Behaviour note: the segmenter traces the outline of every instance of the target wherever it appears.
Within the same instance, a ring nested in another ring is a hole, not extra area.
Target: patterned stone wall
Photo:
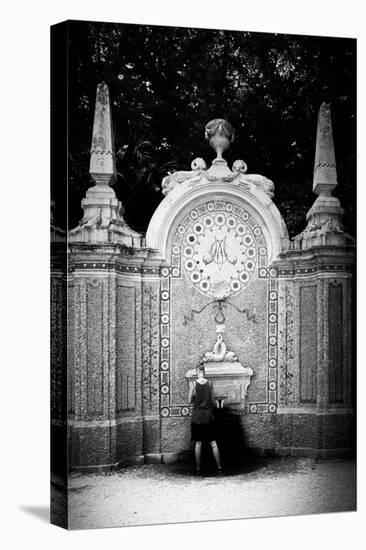
[[[188,388],[185,376],[188,369],[193,368],[206,352],[214,348],[216,323],[225,323],[225,344],[236,354],[243,365],[252,367],[254,372],[248,392],[245,413],[258,415],[258,420],[265,414],[273,414],[277,411],[278,346],[278,293],[277,270],[268,266],[268,256],[267,245],[261,227],[254,214],[241,203],[231,199],[205,200],[195,204],[184,216],[176,220],[173,231],[168,264],[161,269],[160,320],[160,411],[162,419],[162,452],[184,450],[190,447],[189,429],[190,409],[187,399]]]
[[[50,318],[51,339],[51,417],[54,422],[65,422],[66,397],[66,368],[67,346],[67,316],[66,295],[67,289],[65,275],[60,272],[53,272],[51,278],[51,294],[50,298],[51,302],[51,320]]]
[[[299,314],[300,318],[299,339],[300,381],[300,403],[316,403],[317,397],[317,321],[318,317],[317,312],[317,284],[304,285],[300,287],[300,301]]]
[[[85,388],[86,392],[86,413],[88,417],[95,417],[102,416],[104,412],[104,402],[103,395],[104,391],[103,368],[103,355],[106,351],[103,345],[103,333],[104,325],[107,321],[105,314],[105,307],[108,307],[108,301],[105,294],[107,281],[99,279],[87,279],[82,286],[83,296],[83,300],[85,300],[85,322],[87,343],[86,358]]]
[[[85,261],[85,251],[80,259],[77,254],[72,254],[69,259],[68,290],[68,416],[69,464],[71,468],[92,466],[97,462],[106,464],[115,462],[115,431],[110,424],[115,412],[113,395],[114,391],[113,380],[115,368],[115,301],[114,274],[107,271],[105,263],[95,261],[95,249],[86,248],[86,251],[94,261]]]
[[[216,324],[225,322],[225,343],[244,366],[250,366],[254,372],[248,391],[245,410],[225,417],[223,423],[233,436],[237,446],[222,438],[223,451],[231,446],[234,452],[246,445],[263,453],[268,450],[284,454],[300,454],[338,452],[352,448],[353,441],[352,420],[352,280],[346,266],[307,258],[298,258],[296,264],[285,257],[268,266],[268,246],[259,218],[243,203],[232,198],[196,201],[172,222],[168,257],[163,261],[146,256],[138,258],[138,253],[120,254],[115,261],[76,261],[70,266],[68,312],[68,396],[71,467],[93,468],[97,465],[109,467],[131,461],[162,461],[191,449],[190,432],[191,408],[187,401],[188,388],[185,375],[214,345]],[[57,284],[52,291],[53,300],[58,300]],[[53,387],[57,388],[57,373],[53,373]],[[52,321],[55,327],[60,322],[56,317]]]
[[[128,462],[133,456],[138,461],[143,454],[142,400],[141,380],[142,376],[142,295],[141,270],[139,266],[131,262],[131,258],[121,257],[116,266],[116,298],[115,302],[116,332],[116,374],[114,378],[115,384],[116,414],[116,458],[119,463]]]
[[[160,361],[160,348],[165,342],[164,338],[161,334],[160,329],[160,282],[159,277],[147,272],[149,270],[145,267],[145,273],[143,273],[142,286],[142,406],[143,428],[143,451],[146,461],[155,461],[160,462],[161,458],[161,431],[159,410],[160,400],[160,373],[159,369]]]
[[[75,332],[74,345],[71,357],[74,361],[75,392],[77,396],[75,410],[76,418],[107,418],[109,413],[109,366],[110,362],[109,321],[110,314],[109,309],[109,281],[107,277],[93,276],[77,276],[74,280],[74,311],[71,317],[75,319]],[[72,403],[73,397],[68,399]]]
[[[67,392],[68,414],[74,417],[75,413],[75,340],[76,336],[75,317],[75,298],[76,300],[74,282],[69,280],[67,291],[68,295],[67,321],[68,327],[67,350]]]
[[[144,414],[150,414],[158,411],[159,399],[159,343],[160,339],[159,322],[159,286],[158,282],[144,282],[142,293],[142,362],[143,376],[142,385],[143,389],[142,398],[142,402]]]
[[[324,264],[318,267],[313,264],[312,267],[300,267],[296,269],[279,269],[280,298],[279,303],[279,374],[280,378],[279,395],[281,406],[290,406],[294,407],[309,406],[321,408],[337,405],[350,405],[349,390],[351,385],[352,341],[352,275],[344,271],[346,266],[330,264]]]
[[[117,413],[121,412],[134,411],[136,404],[136,376],[137,372],[136,357],[136,349],[138,345],[136,341],[136,316],[138,312],[137,301],[137,294],[135,286],[127,286],[126,283],[118,282],[117,291],[117,310],[119,314],[118,321],[117,344],[116,392]],[[125,314],[129,311],[129,315]]]
[[[343,369],[343,363],[344,359],[343,348],[344,344],[343,339],[343,288],[342,283],[333,282],[329,286],[329,374],[329,402],[333,404],[338,403],[343,403],[343,395],[344,387],[343,380],[344,376]]]
[[[67,487],[67,387],[69,380],[67,376],[67,296],[66,265],[64,253],[64,247],[62,243],[59,250],[51,249],[51,270],[50,293],[50,333],[51,341],[50,358],[51,362],[50,383],[51,393],[50,397],[51,411],[51,473],[64,481],[62,486]],[[62,496],[65,508],[67,503],[67,496],[66,491],[62,491]],[[53,485],[51,492],[55,490]]]
[[[279,397],[279,403],[281,407],[295,406],[296,401],[296,390],[298,379],[298,374],[296,364],[295,349],[296,351],[295,318],[296,300],[294,285],[292,281],[285,281],[280,285],[279,298],[279,345],[278,349],[279,357],[279,385],[278,389]]]

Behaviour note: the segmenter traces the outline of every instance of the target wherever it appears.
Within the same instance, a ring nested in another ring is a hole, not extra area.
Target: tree
[[[160,191],[161,178],[171,169],[188,169],[193,158],[201,156],[208,160],[215,155],[203,138],[205,124],[212,118],[227,118],[236,129],[236,140],[226,156],[230,166],[234,159],[243,158],[252,173],[261,173],[275,182],[275,201],[285,219],[291,236],[301,232],[305,225],[306,212],[315,200],[312,190],[312,171],[314,162],[317,112],[322,101],[331,101],[339,184],[337,191],[345,211],[345,229],[355,235],[355,147],[356,123],[355,78],[356,40],[289,35],[122,24],[71,22],[69,29],[69,214],[70,226],[75,226],[81,217],[80,202],[90,184],[88,168],[96,84],[104,80],[109,84],[112,101],[117,163],[116,193],[125,206],[125,217],[132,227],[144,232],[155,209],[163,197]]]

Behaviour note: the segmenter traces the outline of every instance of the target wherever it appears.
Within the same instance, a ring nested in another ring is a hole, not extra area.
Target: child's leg
[[[195,446],[195,453],[196,469],[199,470],[200,470],[201,457],[201,451],[202,441],[196,441]]]
[[[218,469],[221,470],[221,466],[220,455],[219,450],[217,444],[215,440],[214,440],[210,442],[210,443],[213,453]]]

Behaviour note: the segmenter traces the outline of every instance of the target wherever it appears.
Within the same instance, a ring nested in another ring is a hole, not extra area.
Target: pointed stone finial
[[[332,130],[330,105],[323,102],[319,108],[313,183],[313,190],[318,196],[307,214],[307,228],[293,239],[292,248],[305,250],[313,247],[326,246],[342,246],[353,243],[354,239],[343,231],[342,220],[343,211],[338,198],[332,195],[332,191],[337,185],[337,177]]]
[[[123,207],[110,185],[115,173],[115,161],[113,141],[111,112],[108,85],[102,81],[97,87],[95,111],[93,129],[90,164],[90,172],[95,184],[87,190],[86,195],[81,204],[84,211],[84,216],[77,227],[69,231],[69,242],[104,243],[121,243],[127,246],[137,248],[142,246],[142,236],[130,228],[123,218]]]
[[[97,89],[92,139],[90,165],[90,173],[96,183],[109,184],[115,173],[115,166],[113,142],[112,125],[109,91],[107,84],[103,82],[97,85]]]
[[[313,191],[319,195],[323,192],[330,193],[337,185],[337,176],[334,149],[331,115],[330,104],[323,102],[320,107],[318,117],[318,121],[316,143],[316,147],[313,182]]]

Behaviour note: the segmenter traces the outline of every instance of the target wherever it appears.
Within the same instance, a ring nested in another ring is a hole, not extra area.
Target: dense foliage
[[[88,168],[96,85],[103,80],[109,85],[112,103],[118,175],[115,184],[116,193],[125,206],[125,218],[133,228],[144,231],[156,207],[163,198],[160,189],[161,178],[173,169],[189,169],[192,159],[201,155],[208,163],[215,154],[204,139],[204,126],[211,118],[227,118],[236,129],[236,140],[226,155],[229,165],[237,158],[245,160],[251,173],[263,174],[275,182],[275,201],[285,219],[291,236],[304,229],[306,213],[316,197],[312,194],[312,172],[314,163],[317,111],[322,101],[331,101],[339,185],[336,191],[345,209],[344,221],[347,232],[355,233],[355,151],[356,105],[355,94],[356,42],[351,39],[344,39],[229,31],[99,23],[71,22],[69,30],[69,184],[70,226],[75,226],[82,215],[80,202],[90,184]]]

